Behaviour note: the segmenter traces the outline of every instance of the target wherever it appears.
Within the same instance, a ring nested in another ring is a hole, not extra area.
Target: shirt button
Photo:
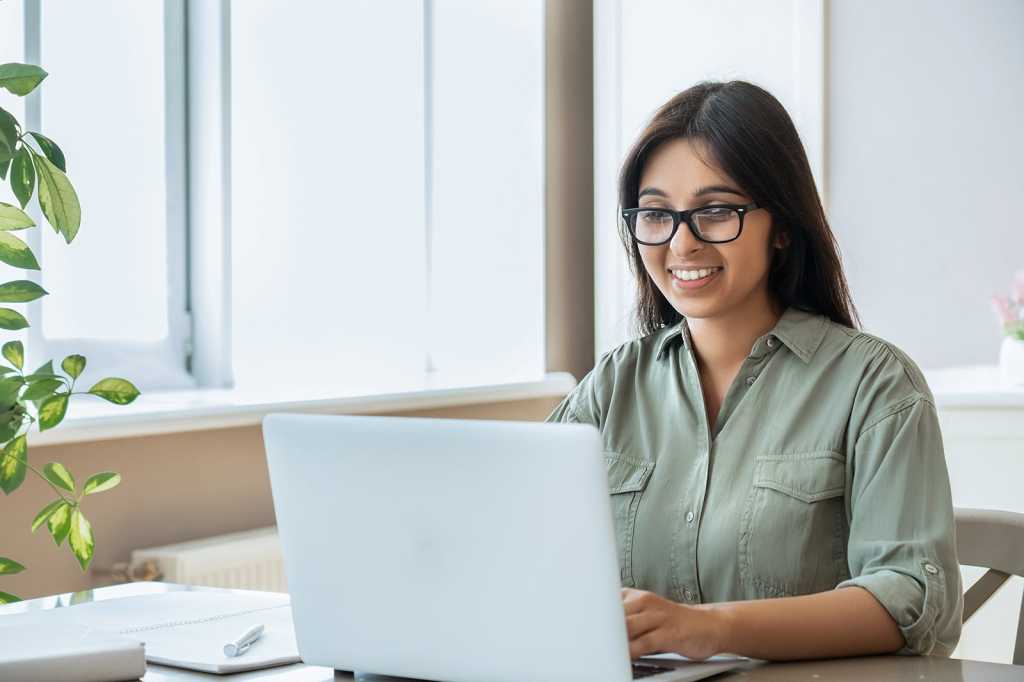
[[[757,377],[753,376],[749,376],[746,380],[746,385],[749,387],[753,385]]]
[[[686,520],[688,524],[692,524],[694,520],[694,514],[692,511],[688,512],[686,516]]]
[[[684,589],[683,594],[684,600],[687,601],[692,601],[693,599],[693,593],[688,589]]]
[[[769,348],[774,347],[775,342],[773,337],[769,337],[766,342]]]
[[[934,575],[938,573],[938,568],[931,564],[927,562],[924,566],[925,570],[930,574]]]

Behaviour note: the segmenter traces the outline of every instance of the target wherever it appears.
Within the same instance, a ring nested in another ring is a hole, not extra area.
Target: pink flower
[[[1000,320],[1001,324],[1006,325],[1015,321],[1008,298],[1003,295],[993,295],[992,300],[993,308]]]
[[[1018,305],[1024,305],[1024,270],[1018,270],[1015,274],[1012,292],[1012,297]]]

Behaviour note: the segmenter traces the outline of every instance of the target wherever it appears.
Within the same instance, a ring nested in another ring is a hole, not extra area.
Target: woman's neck
[[[738,306],[719,316],[703,318],[686,318],[695,354],[706,370],[716,373],[738,367],[749,355],[756,340],[775,327],[784,310],[780,304],[765,292],[760,296],[752,297],[742,305]]]

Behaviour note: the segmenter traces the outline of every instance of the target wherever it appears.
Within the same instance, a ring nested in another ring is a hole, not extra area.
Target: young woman
[[[949,655],[959,638],[962,605],[949,482],[933,398],[917,365],[893,345],[859,330],[838,253],[795,127],[778,101],[760,87],[738,82],[700,84],[677,95],[660,109],[627,156],[620,176],[621,237],[637,282],[637,312],[640,337],[606,353],[548,420],[594,424],[603,434],[632,656],[670,650],[697,659],[725,651],[765,659],[817,658],[894,652]]]

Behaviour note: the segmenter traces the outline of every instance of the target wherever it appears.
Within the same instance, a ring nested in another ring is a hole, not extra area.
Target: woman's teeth
[[[720,267],[696,270],[674,270],[673,275],[679,279],[687,281],[702,279],[721,269]]]

